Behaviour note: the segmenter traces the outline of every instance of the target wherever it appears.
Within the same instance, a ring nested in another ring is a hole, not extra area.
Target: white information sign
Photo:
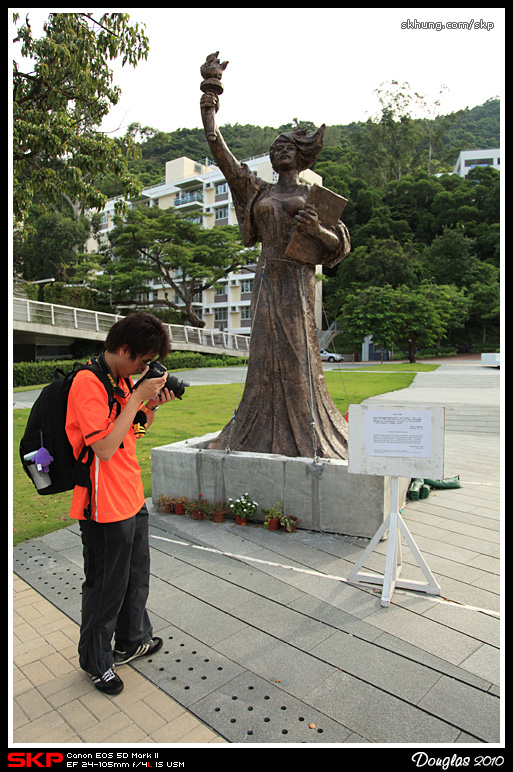
[[[348,445],[348,472],[358,474],[442,479],[444,475],[444,407],[436,407],[393,405],[385,407],[364,404],[349,406]]]
[[[431,414],[430,410],[418,410],[393,409],[389,410],[381,410],[365,411],[365,451],[367,455],[376,456],[425,458],[430,458],[432,454],[432,445]]]
[[[348,473],[391,476],[391,495],[390,512],[348,575],[348,580],[356,584],[382,586],[381,606],[388,606],[396,587],[436,595],[440,594],[440,588],[419,550],[401,515],[399,495],[399,477],[427,477],[435,479],[443,479],[444,455],[444,407],[434,407],[392,406],[385,408],[363,405],[354,405],[349,407],[348,458]],[[425,582],[401,579],[402,563],[401,535],[405,539],[416,562],[425,577]],[[384,575],[361,570],[388,531],[388,541]]]

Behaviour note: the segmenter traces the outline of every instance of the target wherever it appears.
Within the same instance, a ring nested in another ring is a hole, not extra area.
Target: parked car
[[[322,361],[334,362],[338,362],[343,361],[343,356],[337,353],[329,352],[324,349],[320,349],[321,357]]]

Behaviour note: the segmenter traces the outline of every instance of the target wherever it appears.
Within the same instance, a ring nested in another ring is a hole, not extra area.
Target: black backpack
[[[120,406],[115,398],[113,386],[96,361],[92,359],[92,363],[85,365],[76,362],[72,371],[67,374],[58,369],[54,371],[54,381],[44,388],[31,409],[24,435],[20,443],[20,456],[23,467],[40,495],[49,495],[71,490],[77,485],[88,489],[88,507],[84,511],[84,515],[88,520],[91,516],[91,490],[90,469],[94,456],[94,451],[84,444],[78,459],[74,458],[73,450],[65,430],[68,395],[74,378],[79,371],[88,370],[94,373],[104,385],[108,396],[109,416],[114,405]],[[51,462],[38,472],[33,458],[26,459],[27,454],[32,456],[43,447],[52,457]]]

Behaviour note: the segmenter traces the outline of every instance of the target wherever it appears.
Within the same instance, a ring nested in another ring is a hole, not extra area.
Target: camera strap
[[[115,395],[121,398],[125,398],[125,393],[113,375],[105,360],[102,352],[96,361],[101,370],[107,377],[113,389]],[[146,432],[147,422],[146,414],[140,409],[136,414],[132,425],[137,439],[144,436]],[[131,384],[129,380],[123,379],[131,394],[134,388]],[[121,404],[116,400],[116,419],[121,411]],[[123,449],[123,441],[119,447]]]
[[[123,390],[119,385],[118,381],[114,377],[109,367],[106,362],[103,353],[95,360],[98,365],[102,371],[107,377],[113,389],[115,395],[119,397],[124,398],[125,394]],[[129,387],[131,392],[133,390]]]

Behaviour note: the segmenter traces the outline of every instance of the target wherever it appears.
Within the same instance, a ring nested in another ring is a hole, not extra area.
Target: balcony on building
[[[177,195],[174,201],[175,208],[180,208],[180,211],[200,211],[203,207],[203,190],[197,190],[195,191],[183,191],[178,194]]]

